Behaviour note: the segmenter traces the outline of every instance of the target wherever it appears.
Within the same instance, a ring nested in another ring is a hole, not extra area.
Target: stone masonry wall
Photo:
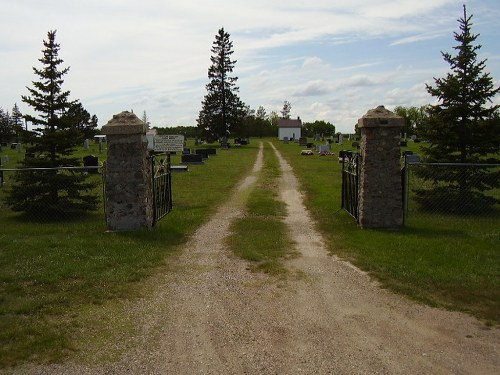
[[[400,134],[403,124],[403,118],[394,114],[381,106],[367,112],[358,122],[358,127],[361,132],[361,153],[362,159],[360,173],[359,222],[361,228],[400,228],[403,224],[402,186],[400,167]]]
[[[152,182],[151,165],[147,150],[146,125],[132,113],[126,111],[114,116],[102,129],[103,133],[107,135],[108,152],[106,166],[105,186],[106,190],[106,209],[108,229],[113,231],[134,230],[141,228],[151,228],[153,223]]]

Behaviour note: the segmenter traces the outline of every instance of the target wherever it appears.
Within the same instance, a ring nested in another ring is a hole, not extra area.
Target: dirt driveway
[[[151,292],[140,303],[130,304],[127,313],[137,326],[136,335],[115,341],[110,348],[102,347],[99,351],[113,350],[121,352],[115,361],[105,364],[94,362],[92,355],[87,355],[86,360],[55,366],[32,368],[25,373],[38,374],[500,374],[499,329],[488,329],[478,321],[463,314],[444,311],[416,304],[382,289],[365,274],[348,263],[328,255],[321,236],[315,229],[311,218],[303,204],[297,181],[290,166],[277,152],[283,172],[280,195],[288,206],[287,224],[301,256],[287,263],[294,276],[281,280],[248,271],[246,262],[234,257],[224,244],[231,221],[243,214],[245,191],[253,186],[262,164],[262,147],[252,174],[245,178],[211,220],[199,229],[168,270],[150,281]]]

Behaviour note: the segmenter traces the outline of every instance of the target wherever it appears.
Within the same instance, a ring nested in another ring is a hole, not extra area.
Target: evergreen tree
[[[428,117],[419,130],[419,135],[430,143],[423,149],[426,162],[464,163],[499,162],[500,126],[498,111],[499,105],[491,105],[493,97],[499,92],[500,88],[495,88],[493,80],[485,70],[485,60],[477,61],[477,52],[482,45],[473,45],[478,36],[471,33],[472,16],[467,16],[465,4],[463,18],[459,19],[460,33],[454,32],[454,38],[458,43],[454,48],[458,54],[442,53],[444,59],[452,68],[445,78],[435,78],[435,86],[426,85],[428,92],[439,100],[439,104],[428,107]],[[444,169],[432,172],[422,168],[422,177],[435,183],[433,194],[421,191],[419,195],[421,204],[429,204],[431,199],[450,202],[447,206],[453,206],[453,202],[468,202],[476,206],[487,206],[495,203],[495,200],[482,194],[483,191],[499,186],[499,174],[487,168],[470,168],[464,176],[463,171]]]
[[[37,115],[25,115],[25,119],[34,124],[36,128],[27,134],[32,145],[26,148],[26,158],[20,162],[23,168],[55,168],[65,166],[77,166],[81,164],[80,159],[72,156],[76,146],[81,144],[83,140],[83,133],[77,122],[81,120],[75,113],[82,114],[81,107],[78,102],[69,100],[70,91],[62,91],[63,77],[68,72],[69,68],[62,69],[58,66],[64,62],[59,56],[60,45],[55,41],[56,31],[48,31],[48,39],[44,41],[43,57],[39,59],[43,68],[33,68],[34,73],[39,77],[40,81],[33,81],[33,88],[28,88],[29,96],[22,96],[22,101],[29,105]],[[6,203],[14,210],[33,214],[48,213],[53,219],[66,214],[73,214],[89,210],[96,210],[98,201],[97,197],[92,194],[91,190],[95,187],[95,183],[89,182],[84,174],[43,169],[32,172],[21,171],[16,174],[14,185],[6,199]]]
[[[236,85],[237,77],[229,75],[233,72],[236,60],[230,60],[233,53],[233,44],[230,38],[230,34],[226,32],[221,28],[216,35],[212,48],[211,65],[208,70],[208,77],[210,81],[206,86],[207,92],[202,103],[202,108],[199,114],[198,122],[198,126],[206,137],[213,140],[226,138],[240,125],[245,115],[245,108],[238,95],[239,88]]]
[[[12,136],[12,129],[10,125],[10,117],[9,113],[5,111],[0,106],[0,147],[2,143],[7,143],[11,140]]]
[[[11,114],[11,131],[15,134],[16,142],[20,142],[21,140],[21,135],[23,131],[23,116],[19,109],[17,105],[17,103],[15,103]]]
[[[96,115],[91,116],[90,114],[83,106],[80,102],[76,102],[75,104],[70,107],[67,111],[65,115],[72,124],[79,132],[83,140],[88,139],[92,139],[97,133],[98,120]]]

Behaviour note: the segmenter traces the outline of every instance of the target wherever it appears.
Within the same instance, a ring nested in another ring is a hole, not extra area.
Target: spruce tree
[[[245,115],[244,105],[241,101],[238,95],[239,88],[235,85],[238,77],[230,75],[233,71],[236,61],[231,59],[233,52],[233,44],[230,38],[230,34],[226,32],[221,28],[216,35],[212,48],[211,65],[208,70],[208,77],[210,81],[206,86],[207,92],[202,103],[202,107],[197,121],[203,135],[208,138],[214,140],[218,139],[221,140],[227,137],[239,127]]]
[[[73,155],[76,146],[83,142],[83,133],[78,125],[79,118],[74,113],[81,113],[79,102],[68,99],[71,92],[62,90],[63,78],[68,72],[69,68],[59,68],[63,61],[59,56],[60,45],[55,41],[56,31],[49,31],[47,39],[43,41],[43,56],[40,60],[42,68],[33,67],[34,73],[39,77],[39,81],[32,81],[33,87],[27,87],[30,95],[22,96],[22,101],[32,108],[36,115],[25,115],[25,119],[35,126],[34,130],[26,133],[30,145],[26,147],[26,158],[20,162],[23,168],[43,168],[31,172],[21,171],[16,173],[14,185],[6,199],[6,203],[15,211],[25,212],[29,214],[48,215],[53,219],[70,214],[76,214],[97,208],[98,198],[92,193],[95,183],[89,181],[83,173],[54,169],[60,167],[81,165],[81,160]]]
[[[11,131],[15,134],[16,138],[16,142],[20,142],[21,140],[21,134],[23,131],[23,116],[19,109],[17,105],[17,103],[15,103],[11,114]]]
[[[454,163],[499,163],[500,127],[498,112],[499,105],[492,105],[492,100],[500,89],[494,86],[493,78],[485,70],[486,60],[477,61],[477,52],[482,46],[474,43],[479,35],[471,34],[472,16],[468,16],[464,4],[463,17],[459,19],[460,31],[454,33],[456,55],[442,53],[444,60],[451,66],[451,71],[443,78],[434,78],[435,86],[427,85],[428,92],[439,100],[439,103],[428,107],[428,116],[418,131],[419,135],[429,143],[423,149],[426,162]],[[419,195],[421,204],[431,205],[433,200],[439,202],[444,206],[457,207],[466,202],[473,206],[492,206],[496,201],[482,193],[482,192],[499,186],[499,175],[490,168],[457,169],[443,168],[432,171],[425,169],[420,170],[422,177],[434,183],[433,195],[421,190]],[[446,201],[447,205],[442,204]]]
[[[0,106],[0,150],[1,148],[1,144],[3,143],[7,143],[11,140],[12,134],[12,130],[10,124],[10,117],[9,113],[4,111]]]

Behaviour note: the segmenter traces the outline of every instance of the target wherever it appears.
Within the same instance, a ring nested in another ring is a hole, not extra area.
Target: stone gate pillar
[[[404,119],[383,107],[383,105],[368,111],[358,122],[358,128],[361,133],[361,163],[359,181],[360,187],[359,194],[359,223],[362,228],[400,228],[403,224],[402,183],[400,161],[400,133],[404,124]]]
[[[146,133],[147,125],[131,112],[125,111],[114,116],[102,129],[102,133],[106,135],[107,145],[107,156],[105,182],[106,218],[108,229],[113,231],[134,230],[141,228],[151,228],[153,224],[152,179],[151,163],[148,158]]]

